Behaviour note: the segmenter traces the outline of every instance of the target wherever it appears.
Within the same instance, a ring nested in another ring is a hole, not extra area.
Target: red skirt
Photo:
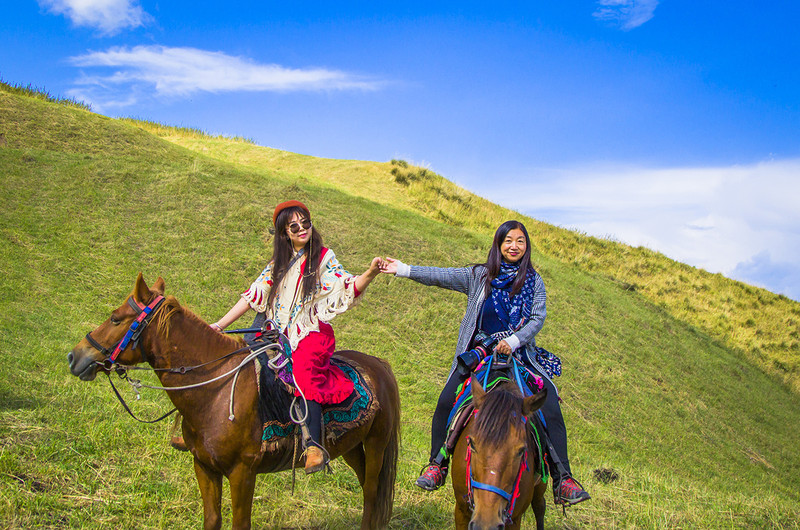
[[[311,332],[299,342],[297,347],[292,354],[292,365],[295,381],[307,399],[313,400],[321,404],[336,404],[345,400],[354,391],[354,384],[344,373],[340,368],[330,363],[330,358],[335,350],[335,339],[333,329],[328,323],[319,322],[319,332]],[[300,396],[299,390],[295,390],[295,395]]]

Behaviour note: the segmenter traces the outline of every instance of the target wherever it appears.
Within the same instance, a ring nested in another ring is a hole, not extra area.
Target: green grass
[[[126,415],[103,378],[87,384],[68,374],[66,352],[126,297],[140,269],[150,282],[163,275],[169,293],[206,320],[218,319],[260,271],[270,254],[267,229],[273,204],[291,197],[304,201],[313,210],[315,224],[348,270],[361,273],[374,255],[391,255],[407,262],[448,266],[483,261],[495,226],[514,214],[465,192],[434,173],[402,184],[390,173],[402,164],[317,159],[256,146],[249,142],[128,120],[111,120],[79,108],[20,93],[0,84],[0,129],[8,143],[0,148],[0,266],[3,272],[0,316],[0,526],[11,528],[200,528],[202,507],[188,456],[167,447],[169,424],[139,425]],[[739,315],[722,310],[743,303],[755,337],[762,337],[800,318],[798,303],[673,262],[653,252],[588,237],[524,218],[536,242],[534,259],[548,287],[548,320],[538,340],[565,360],[561,387],[575,473],[594,498],[563,516],[549,505],[547,528],[797,528],[800,515],[799,397],[793,382],[754,354],[727,326],[738,328]],[[430,415],[451,360],[465,297],[391,277],[379,277],[359,305],[334,321],[339,347],[366,351],[389,360],[402,387],[403,439],[392,528],[451,528],[453,499],[449,487],[429,495],[411,486],[427,454]],[[255,528],[353,528],[362,505],[356,479],[343,462],[334,463],[335,475],[298,476],[295,495],[291,496],[291,474],[263,475],[258,480],[254,510]],[[138,402],[127,388],[123,392],[139,416],[153,418],[170,409],[164,394],[146,390]],[[782,363],[792,366],[790,334]],[[605,469],[619,476],[608,484],[599,479]],[[764,311],[778,323],[763,324]]]
[[[64,98],[59,96],[55,96],[49,93],[46,89],[34,86],[30,84],[26,85],[6,83],[0,77],[0,90],[14,94],[20,94],[29,97],[55,103],[61,105],[79,108],[89,111],[91,110],[91,106],[81,101],[71,98]]]

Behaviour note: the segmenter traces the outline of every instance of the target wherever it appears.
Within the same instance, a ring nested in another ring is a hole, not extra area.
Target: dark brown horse
[[[194,457],[194,467],[203,502],[205,529],[221,528],[221,500],[223,475],[229,479],[232,505],[232,529],[250,528],[256,474],[289,470],[293,464],[303,466],[299,460],[294,462],[294,443],[291,436],[281,440],[274,449],[262,449],[262,424],[259,417],[255,371],[249,363],[239,374],[232,397],[233,375],[196,388],[169,391],[168,395],[183,417],[183,433],[186,444]],[[214,331],[198,317],[182,307],[174,297],[163,298],[164,282],[160,277],[151,291],[139,273],[133,292],[123,304],[112,312],[109,319],[89,334],[68,355],[71,372],[85,381],[94,379],[98,370],[107,372],[115,367],[109,359],[117,355],[116,364],[131,365],[144,361],[154,367],[163,387],[184,387],[210,380],[236,368],[248,353],[224,356],[244,346],[243,342]],[[363,491],[362,529],[385,527],[391,517],[400,435],[400,403],[397,382],[388,364],[380,359],[354,351],[343,351],[336,354],[355,364],[371,384],[379,408],[372,419],[343,435],[327,448],[332,458],[342,456],[356,474]],[[120,344],[137,318],[141,330],[138,348]],[[185,373],[164,370],[183,366],[198,366]],[[229,420],[229,406],[233,397],[234,420]]]
[[[519,529],[524,513],[532,503],[538,530],[544,529],[546,483],[542,482],[542,454],[527,424],[529,417],[544,404],[546,390],[524,399],[514,382],[502,383],[487,393],[473,375],[471,382],[475,413],[462,432],[453,452],[452,478],[456,504],[454,516],[456,529],[482,530]]]

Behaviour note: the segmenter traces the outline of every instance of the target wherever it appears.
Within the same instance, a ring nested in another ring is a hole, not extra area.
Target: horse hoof
[[[189,450],[185,443],[184,437],[180,436],[173,436],[170,441],[170,445],[175,449],[179,451],[187,451]]]

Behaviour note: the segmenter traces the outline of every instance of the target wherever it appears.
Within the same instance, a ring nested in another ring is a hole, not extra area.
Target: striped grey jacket
[[[424,285],[433,286],[454,290],[466,294],[468,298],[466,311],[461,323],[455,353],[451,367],[451,375],[456,365],[456,357],[468,349],[477,327],[479,313],[484,303],[484,280],[487,270],[482,264],[473,267],[447,268],[411,266],[398,262],[396,276],[409,278]],[[542,328],[546,315],[546,293],[544,283],[540,275],[535,272],[534,295],[531,318],[523,327],[505,339],[521,360],[538,368],[533,349],[535,345],[535,336]],[[523,351],[528,354],[522,356]]]

